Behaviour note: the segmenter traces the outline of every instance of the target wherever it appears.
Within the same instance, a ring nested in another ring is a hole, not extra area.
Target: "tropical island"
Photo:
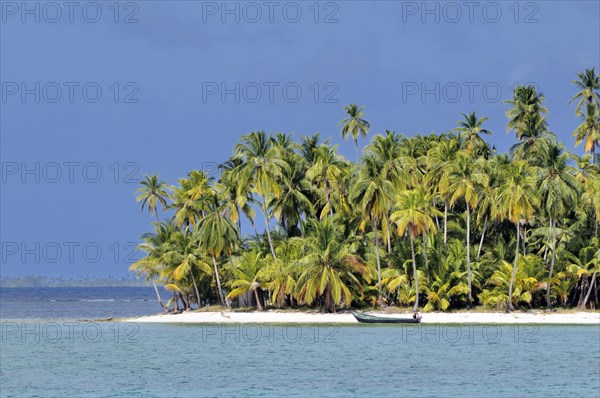
[[[568,309],[572,311],[596,310],[599,304],[597,275],[600,270],[600,170],[596,148],[600,140],[600,78],[592,68],[576,75],[573,99],[565,98],[582,121],[571,131],[576,145],[584,144],[585,156],[577,156],[558,141],[547,122],[543,94],[530,85],[516,87],[507,103],[507,131],[516,137],[509,153],[499,153],[482,138],[493,133],[484,127],[487,118],[468,112],[448,133],[406,136],[388,130],[382,135],[374,135],[360,154],[358,141],[371,133],[364,108],[350,103],[340,124],[341,136],[354,139],[356,161],[343,159],[336,147],[316,134],[294,141],[292,134],[255,132],[242,136],[229,159],[223,159],[218,180],[199,170],[194,170],[170,187],[155,174],[146,176],[137,192],[137,202],[154,217],[153,229],[143,235],[139,247],[146,255],[129,268],[153,283],[159,304],[169,312],[231,307],[253,307],[260,312],[268,309],[334,312],[346,308],[375,309],[395,308],[401,311],[503,311]],[[166,303],[156,285],[163,285],[168,294]],[[264,232],[255,223],[259,216],[264,224]],[[242,227],[254,233],[242,236]]]

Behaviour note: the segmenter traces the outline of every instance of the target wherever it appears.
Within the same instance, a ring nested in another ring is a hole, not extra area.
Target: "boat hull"
[[[421,323],[421,317],[413,318],[415,317],[405,318],[397,318],[376,316],[352,312],[353,316],[357,319],[358,322],[363,323],[379,323],[388,324],[393,323],[391,324],[402,323],[402,324],[409,323]]]

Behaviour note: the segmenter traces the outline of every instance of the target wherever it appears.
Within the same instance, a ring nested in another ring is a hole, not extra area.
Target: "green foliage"
[[[585,157],[571,154],[548,129],[543,95],[532,86],[517,86],[509,103],[507,129],[515,132],[516,141],[508,154],[500,154],[483,139],[492,132],[483,127],[488,118],[467,112],[452,133],[406,136],[387,130],[384,135],[374,135],[363,151],[362,162],[350,163],[339,154],[337,146],[320,140],[319,133],[294,141],[292,134],[255,132],[242,136],[231,157],[220,166],[221,174],[217,181],[195,169],[170,189],[154,174],[141,181],[136,200],[156,218],[153,231],[143,235],[139,248],[146,255],[129,268],[138,275],[163,286],[172,296],[169,303],[177,308],[218,302],[228,306],[234,299],[259,308],[314,306],[330,312],[351,306],[378,305],[413,306],[413,310],[451,310],[479,304],[494,308],[572,306],[597,307],[600,264],[598,230],[600,215],[600,169],[595,162],[596,145],[600,142],[598,101],[600,86],[594,68],[578,75],[577,112],[584,122],[573,128],[576,143],[584,142]],[[347,117],[341,122],[343,138],[352,137],[358,150],[358,138],[366,138],[371,125],[364,118],[364,109],[353,104],[344,108]],[[258,231],[255,216],[262,213],[265,231]],[[240,236],[247,226],[254,234]]]

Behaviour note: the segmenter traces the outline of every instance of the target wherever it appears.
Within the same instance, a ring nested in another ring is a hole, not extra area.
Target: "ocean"
[[[137,324],[93,321],[99,319],[145,315],[161,312],[152,288],[2,288],[0,292],[1,339],[0,346],[0,397],[209,397],[218,396],[307,397],[361,397],[365,396],[454,397],[596,397],[600,396],[600,326],[514,325],[355,325],[224,325]]]

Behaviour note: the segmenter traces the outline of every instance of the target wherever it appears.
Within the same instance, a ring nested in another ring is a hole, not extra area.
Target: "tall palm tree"
[[[545,119],[538,114],[534,113],[526,116],[521,125],[520,136],[519,142],[511,146],[510,153],[515,160],[528,160],[532,165],[541,166],[543,157],[549,146],[555,138],[553,134],[548,132]]]
[[[551,233],[551,245],[552,255],[547,287],[547,308],[551,307],[550,297],[552,276],[556,260],[556,225],[560,219],[564,217],[568,211],[575,208],[579,195],[579,184],[574,174],[574,170],[568,163],[572,158],[569,153],[564,153],[564,146],[553,144],[549,147],[544,160],[544,166],[541,170],[539,186],[539,192],[541,201],[540,206],[542,211],[548,216]]]
[[[370,145],[365,150],[366,155],[375,159],[380,166],[381,172],[381,178],[391,182],[395,188],[405,187],[404,181],[410,178],[402,166],[401,161],[401,155],[400,148],[401,136],[386,129],[386,135],[382,136],[378,135],[374,137]],[[389,213],[392,209],[388,207],[388,211],[383,216],[382,226],[387,239],[388,253],[392,252],[391,243],[391,228],[389,220]]]
[[[348,106],[345,106],[344,109],[348,116],[338,124],[343,125],[341,133],[343,138],[345,139],[352,135],[356,148],[356,163],[359,163],[359,156],[358,137],[366,138],[368,132],[370,128],[370,123],[364,119],[364,107],[359,107],[353,103]]]
[[[333,216],[334,211],[344,212],[346,203],[342,202],[344,198],[340,195],[345,180],[350,174],[350,166],[338,156],[336,152],[337,146],[320,145],[316,151],[314,164],[306,171],[306,177],[314,186],[320,195],[320,199],[316,200],[319,211],[317,215],[322,218],[328,215]],[[338,195],[338,200],[334,197]]]
[[[466,250],[468,285],[468,291],[467,308],[471,308],[472,304],[472,283],[471,260],[470,250],[471,216],[471,212],[476,209],[479,203],[480,193],[488,184],[489,180],[487,174],[482,171],[483,167],[481,158],[477,160],[473,160],[469,153],[463,152],[459,152],[456,161],[452,162],[449,166],[447,177],[449,183],[447,190],[451,193],[450,204],[452,206],[460,199],[464,200],[466,205]]]
[[[211,193],[211,186],[212,178],[207,176],[203,171],[193,170],[188,173],[187,178],[179,179],[179,187],[172,187],[173,193],[173,200],[174,202],[172,206],[175,210],[174,220],[176,225],[180,228],[184,227],[187,232],[192,228],[196,227],[198,221],[203,217],[205,210],[205,197]]]
[[[460,135],[463,147],[466,149],[469,154],[476,154],[487,145],[481,136],[481,134],[491,135],[492,132],[482,127],[482,124],[489,118],[487,117],[477,118],[475,111],[468,114],[462,114],[464,119],[457,122],[459,127],[455,128],[454,131],[457,131]]]
[[[573,133],[573,137],[575,137],[575,142],[578,146],[581,142],[585,141],[584,150],[591,153],[593,163],[596,164],[596,146],[600,141],[600,114],[598,106],[592,103],[587,103],[587,114],[583,117],[583,121]]]
[[[241,160],[244,165],[240,171],[240,177],[244,180],[250,181],[249,188],[261,198],[261,208],[263,212],[269,245],[273,257],[276,257],[270,230],[268,205],[272,197],[278,198],[281,194],[281,188],[278,182],[281,178],[283,169],[289,167],[279,156],[279,151],[273,145],[273,141],[267,137],[264,131],[260,131],[251,133],[242,137],[242,143],[237,144],[235,150],[235,156]]]
[[[515,255],[512,274],[509,286],[508,300],[508,310],[514,310],[512,299],[515,274],[516,276],[519,251],[519,239],[521,234],[520,227],[521,223],[527,222],[532,219],[535,210],[538,205],[539,199],[535,191],[536,185],[536,179],[533,173],[532,167],[525,161],[516,161],[508,165],[505,170],[504,181],[500,188],[498,200],[504,217],[516,225],[516,238]]]
[[[310,183],[306,180],[306,163],[301,155],[293,151],[299,146],[293,142],[289,142],[287,137],[278,134],[279,141],[275,144],[280,150],[283,160],[289,167],[283,168],[281,177],[278,183],[281,188],[281,195],[270,202],[271,215],[278,220],[282,228],[287,232],[288,236],[293,236],[297,234],[298,228],[303,234],[302,217],[307,217],[313,214],[314,208],[311,202],[312,191]]]
[[[518,85],[513,92],[513,99],[505,101],[513,107],[506,112],[506,117],[510,120],[507,126],[507,130],[514,130],[518,140],[521,140],[526,121],[530,115],[543,115],[549,111],[543,105],[544,97],[542,93],[538,93],[534,86],[531,85],[525,86]]]
[[[457,137],[451,136],[446,139],[442,139],[431,149],[427,152],[428,170],[427,177],[429,186],[436,188],[439,195],[444,204],[443,233],[443,242],[445,247],[447,244],[447,229],[448,213],[450,204],[450,200],[452,193],[448,191],[449,182],[448,177],[448,166],[452,164],[456,159],[457,154],[459,150],[459,141]]]
[[[146,280],[151,280],[159,303],[164,309],[164,305],[157,287],[155,279],[160,276],[161,269],[163,266],[162,256],[165,250],[166,245],[170,240],[175,231],[172,224],[166,223],[154,223],[154,232],[149,232],[142,235],[143,242],[136,248],[147,253],[144,257],[133,263],[129,268],[130,271],[134,271],[139,275],[146,274]]]
[[[167,184],[163,181],[159,180],[157,174],[149,176],[144,174],[144,179],[140,183],[141,187],[136,190],[137,196],[136,201],[141,203],[142,212],[147,205],[149,213],[156,216],[157,223],[160,223],[157,207],[158,204],[162,205],[163,211],[167,209],[167,201],[169,197],[167,190]]]
[[[383,306],[383,300],[381,280],[381,268],[378,227],[378,220],[387,219],[387,215],[391,207],[391,202],[395,192],[393,183],[384,176],[381,164],[376,157],[368,156],[363,159],[363,166],[353,187],[350,196],[352,202],[357,203],[362,215],[361,229],[364,230],[365,226],[370,224],[373,232],[373,239],[375,247],[378,281],[378,296],[379,304]]]
[[[597,107],[600,103],[600,99],[598,91],[600,90],[600,76],[595,73],[595,67],[591,69],[587,69],[582,73],[577,73],[578,80],[572,80],[572,83],[576,85],[580,90],[569,102],[570,103],[575,100],[579,99],[576,109],[577,115],[581,115],[581,109],[585,101],[589,104],[595,104]]]
[[[391,220],[397,225],[397,232],[399,236],[407,234],[410,238],[415,294],[415,303],[413,309],[414,313],[418,311],[419,303],[419,290],[418,277],[414,246],[414,242],[415,238],[424,233],[434,233],[436,230],[436,225],[432,217],[441,213],[436,208],[431,205],[431,195],[425,191],[424,187],[420,186],[410,190],[406,190],[399,194],[397,198],[396,209],[391,216]]]
[[[215,193],[211,198],[211,203],[209,213],[201,220],[198,226],[198,235],[199,247],[211,256],[213,264],[219,298],[222,306],[227,304],[223,296],[217,262],[221,255],[231,256],[235,246],[239,239],[239,231],[236,224],[228,217],[223,214],[223,209],[219,202],[217,195]]]

